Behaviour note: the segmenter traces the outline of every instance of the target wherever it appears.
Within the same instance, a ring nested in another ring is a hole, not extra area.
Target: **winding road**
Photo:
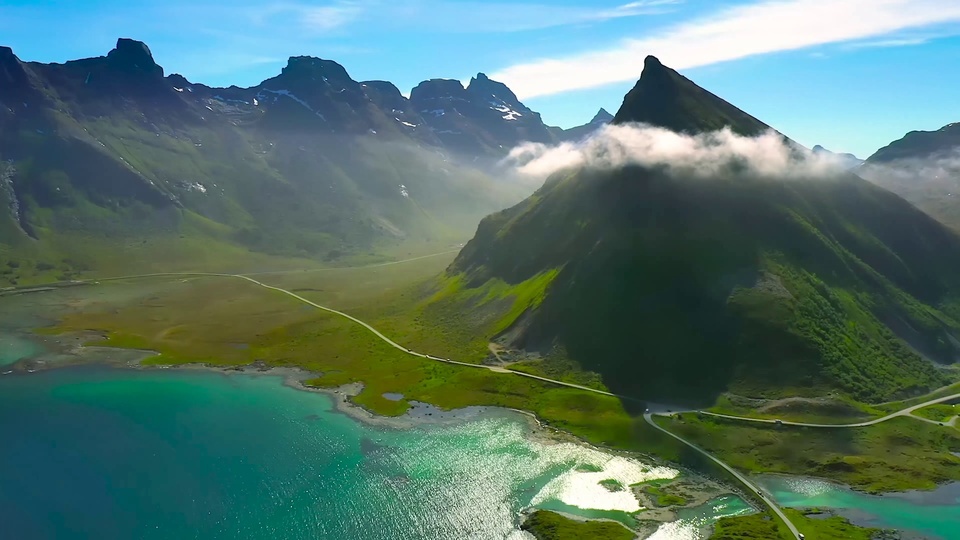
[[[647,411],[643,417],[649,425],[688,446],[704,456],[708,458],[728,472],[744,485],[747,489],[751,491],[781,519],[786,525],[795,539],[799,540],[801,537],[801,533],[776,503],[772,500],[744,475],[739,472],[718,458],[689,441],[673,433],[657,424],[653,419],[653,413]]]
[[[597,389],[497,366],[462,362],[417,352],[397,343],[369,324],[346,313],[316,303],[286,289],[266,284],[250,276],[342,269],[349,268],[328,268],[314,270],[267,272],[244,274],[196,272],[165,272],[74,281],[73,284],[94,284],[104,281],[115,281],[161,277],[217,277],[243,280],[257,286],[283,294],[312,307],[347,319],[362,326],[387,344],[407,354],[433,361],[478,369],[485,369],[495,373],[516,375],[556,385],[637,402],[642,400]],[[653,419],[654,414],[648,410],[644,415],[645,421],[653,427],[695,450],[724,469],[750,490],[784,522],[796,540],[802,539],[802,535],[776,503],[772,500],[744,475],[700,447],[660,426]],[[752,422],[819,428],[852,428],[867,427],[902,416],[909,416],[921,420],[932,421],[912,415],[915,411],[928,406],[960,398],[960,393],[930,400],[871,421],[848,424],[822,424],[782,421],[727,415],[702,411],[689,411],[728,419]],[[453,251],[439,253],[397,261],[353,268],[368,268],[393,265],[445,254]],[[955,417],[950,424],[957,422]]]
[[[695,411],[700,414],[716,417],[749,422],[818,428],[856,428],[872,426],[899,417],[907,416],[933,423],[940,423],[935,421],[915,416],[912,413],[923,408],[948,401],[960,399],[960,392],[921,403],[873,420],[858,423],[838,424],[826,424],[786,421],[729,415],[704,411]],[[955,422],[955,417],[951,422]]]

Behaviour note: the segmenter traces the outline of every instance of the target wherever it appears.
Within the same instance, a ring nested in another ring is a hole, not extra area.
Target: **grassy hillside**
[[[915,395],[943,385],[951,378],[941,367],[958,359],[960,238],[904,200],[849,173],[835,171],[804,179],[759,178],[732,164],[708,177],[637,167],[608,171],[584,169],[558,173],[524,203],[485,218],[444,279],[464,284],[458,309],[468,314],[474,306],[468,300],[495,287],[520,287],[536,276],[553,276],[536,305],[526,304],[527,312],[507,314],[506,325],[471,325],[485,337],[542,356],[535,369],[550,370],[552,365],[575,366],[598,373],[604,385],[616,392],[650,399],[710,403],[725,390],[749,396],[818,395],[838,391],[861,401],[874,402]],[[669,117],[668,128],[705,131],[725,124],[749,134],[765,125],[656,62],[648,61],[644,74],[618,114],[617,122],[657,119],[643,115],[654,109]]]

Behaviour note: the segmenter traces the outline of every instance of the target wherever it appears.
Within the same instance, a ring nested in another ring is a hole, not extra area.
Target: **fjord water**
[[[368,539],[525,538],[516,527],[520,509],[537,502],[630,511],[632,495],[611,493],[595,483],[600,476],[628,481],[675,475],[676,471],[644,465],[578,445],[535,442],[529,438],[529,425],[521,415],[498,409],[479,409],[459,420],[396,429],[366,425],[335,411],[329,396],[288,388],[280,377],[179,370],[134,370],[87,366],[0,377],[0,521],[11,538],[131,538],[154,539],[213,538],[359,538]],[[701,539],[701,527],[716,517],[744,510],[739,500],[732,508],[707,508],[657,538]],[[585,464],[602,469],[604,473],[580,472]]]
[[[877,528],[891,528],[903,531],[905,538],[925,538],[951,540],[960,538],[960,483],[949,484],[931,492],[916,492],[878,496],[861,493],[821,480],[780,476],[767,476],[761,478],[761,484],[783,505],[793,507],[815,507],[833,510],[857,524]]]

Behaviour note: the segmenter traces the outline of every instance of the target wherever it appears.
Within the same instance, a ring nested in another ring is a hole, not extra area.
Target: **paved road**
[[[157,273],[111,277],[98,279],[80,280],[71,283],[86,284],[107,281],[115,281],[161,277],[215,277],[241,279],[258,286],[284,294],[320,310],[346,318],[362,326],[389,345],[410,355],[439,362],[473,368],[484,369],[497,373],[511,374],[562,386],[627,400],[640,401],[634,398],[580,385],[539,376],[498,366],[462,362],[414,351],[397,343],[369,324],[348,314],[314,302],[288,290],[266,284],[249,276],[261,274],[240,274],[197,272],[163,272]],[[355,268],[369,268],[397,264],[443,254],[439,253],[416,258]]]
[[[704,411],[696,411],[702,414],[722,418],[751,422],[774,424],[778,424],[804,427],[823,428],[855,428],[872,426],[892,419],[897,417],[908,416],[916,418],[912,413],[925,407],[953,400],[960,399],[960,393],[930,400],[893,413],[883,417],[868,421],[856,423],[842,424],[826,424],[783,421],[729,415]]]
[[[731,474],[745,486],[749,490],[755,494],[775,513],[782,519],[797,540],[801,539],[799,530],[794,525],[776,503],[772,500],[744,475],[700,447],[660,426],[653,419],[653,413],[647,412],[643,415],[646,422],[658,430],[688,446],[711,460]]]

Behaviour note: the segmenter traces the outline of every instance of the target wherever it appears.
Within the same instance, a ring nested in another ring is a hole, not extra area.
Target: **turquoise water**
[[[601,477],[622,479],[625,483],[651,477],[676,475],[676,471],[659,467],[645,473],[643,464],[577,445],[536,442],[529,439],[529,426],[521,415],[498,409],[474,409],[464,418],[403,429],[370,426],[335,411],[326,395],[290,389],[279,377],[178,370],[129,370],[87,366],[0,377],[0,518],[6,538],[275,539],[487,539],[527,537],[517,527],[520,510],[531,505],[560,505],[624,514],[637,502],[626,493],[610,493],[597,483]],[[739,500],[730,508],[706,508],[660,535],[657,540],[702,539],[702,525],[714,517],[743,511]],[[598,473],[577,471],[587,464],[604,470]]]
[[[772,476],[762,478],[760,482],[782,505],[794,507],[817,507],[834,509],[841,515],[860,525],[881,528],[892,528],[904,531],[914,537],[948,540],[960,539],[960,484],[949,485],[932,492],[917,492],[880,496],[873,496],[856,492],[834,484],[813,479]]]
[[[32,341],[24,338],[15,334],[0,332],[0,368],[7,366],[25,358],[29,358],[37,354],[41,351],[40,347]]]
[[[640,505],[629,492],[611,493],[598,483],[612,477],[625,485],[650,479],[674,477],[678,471],[611,455],[581,445],[549,443],[532,438],[528,419],[519,413],[493,408],[473,408],[440,422],[412,421],[403,429],[364,424],[336,411],[327,395],[290,389],[280,377],[198,371],[122,369],[91,365],[45,370],[41,367],[102,360],[124,363],[127,356],[116,350],[92,349],[77,353],[80,337],[38,337],[31,332],[74,310],[101,309],[146,297],[174,284],[154,283],[77,288],[0,298],[0,354],[7,369],[0,369],[0,539],[300,539],[516,539],[530,537],[518,529],[521,511],[529,507],[553,508],[589,517],[605,517],[629,523]],[[684,514],[678,522],[660,528],[656,540],[701,540],[714,519],[749,510],[737,497],[728,497]]]

